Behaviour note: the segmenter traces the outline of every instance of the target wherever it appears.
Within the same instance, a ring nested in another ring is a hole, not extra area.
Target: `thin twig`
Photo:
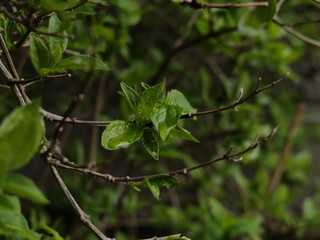
[[[320,47],[320,41],[318,41],[314,39],[308,37],[295,30],[295,29],[282,23],[280,19],[277,17],[275,17],[271,20],[275,23],[281,27],[289,33],[305,42],[306,42],[314,46],[319,47]]]
[[[52,165],[49,166],[49,167],[60,187],[71,204],[73,208],[78,215],[80,219],[88,228],[92,230],[92,231],[99,239],[104,240],[116,240],[113,238],[109,238],[104,235],[90,220],[90,216],[85,213],[78,204],[68,189],[60,175],[56,168]]]
[[[259,88],[261,80],[260,78],[254,90],[254,91],[244,98],[242,98],[243,91],[244,90],[240,91],[240,97],[235,101],[229,105],[224,107],[219,108],[201,112],[184,114],[184,115],[181,116],[181,119],[190,118],[194,118],[192,117],[206,115],[215,113],[220,112],[231,109],[235,109],[235,107],[239,105],[244,103],[259,93],[271,88],[282,81],[287,78],[288,74],[283,77],[279,79],[264,87],[260,88]]]
[[[245,149],[237,153],[231,154],[232,148],[231,148],[222,156],[218,158],[196,165],[192,167],[180,169],[167,173],[167,174],[172,176],[181,175],[185,175],[194,170],[208,166],[220,161],[224,160],[241,161],[242,159],[242,155],[254,149],[259,145],[267,141],[276,133],[278,128],[276,126],[267,137],[253,141],[251,145]],[[145,178],[152,177],[158,174],[153,174],[149,175],[133,177],[125,176],[127,177],[115,177],[109,174],[105,174],[97,172],[87,168],[76,167],[67,165],[62,163],[58,161],[53,160],[49,163],[57,167],[76,172],[88,175],[99,178],[107,182],[121,182],[125,183],[144,180]]]

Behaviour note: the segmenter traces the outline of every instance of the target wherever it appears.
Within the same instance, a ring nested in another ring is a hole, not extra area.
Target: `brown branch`
[[[270,193],[274,192],[279,184],[281,178],[283,174],[287,159],[290,154],[291,153],[293,140],[294,140],[297,133],[297,131],[300,126],[305,107],[305,103],[300,103],[298,106],[297,111],[289,131],[287,139],[280,158],[276,168],[269,183],[268,190],[266,190]]]
[[[295,29],[282,23],[280,19],[278,17],[274,17],[272,20],[273,22],[281,27],[286,31],[296,37],[302,40],[303,41],[308,43],[314,46],[319,47],[320,47],[320,41],[318,41],[314,39],[308,37],[295,30]]]
[[[287,78],[288,74],[283,77],[279,79],[264,87],[260,88],[259,88],[261,80],[260,78],[254,90],[254,91],[244,98],[242,98],[243,91],[244,90],[240,89],[240,95],[238,99],[229,105],[224,107],[219,108],[201,112],[184,114],[184,115],[181,116],[181,119],[190,118],[192,118],[196,116],[200,116],[204,115],[211,114],[224,111],[226,110],[233,109],[237,110],[236,107],[237,106],[244,103],[259,93],[271,88],[274,86]]]
[[[192,167],[180,169],[167,173],[169,175],[174,176],[181,175],[185,175],[194,170],[208,166],[220,161],[224,160],[241,161],[242,159],[242,155],[254,149],[258,146],[267,141],[276,133],[278,128],[274,128],[271,133],[267,137],[260,139],[256,139],[250,146],[243,150],[237,153],[231,154],[231,149],[225,154],[218,158],[196,165]],[[142,176],[132,177],[127,176],[125,177],[115,177],[109,174],[105,174],[97,172],[87,168],[76,167],[67,165],[55,160],[51,160],[49,163],[57,167],[87,175],[101,179],[107,182],[121,182],[126,183],[136,181],[141,181],[148,177],[154,176],[159,174],[154,174]]]
[[[220,3],[222,4],[216,3],[207,3],[203,1],[199,0],[180,0],[180,4],[182,5],[186,5],[190,7],[195,9],[204,8],[228,8],[251,7],[266,7],[268,6],[268,2],[257,2],[239,3]]]
[[[184,50],[193,46],[201,43],[209,39],[214,37],[218,37],[224,34],[237,30],[237,27],[232,27],[230,28],[226,28],[218,31],[214,31],[195,39],[178,46],[173,47],[163,60],[155,74],[152,76],[148,82],[152,84],[156,82],[156,81],[162,74],[168,65],[171,59],[177,54]]]
[[[35,78],[27,79],[21,79],[21,81],[19,81],[13,80],[8,83],[10,84],[25,85],[26,87],[34,83],[42,82],[51,79],[55,79],[65,77],[71,78],[72,76],[72,74],[70,73],[64,73],[66,74],[62,74],[48,75]]]
[[[21,81],[18,75],[9,52],[2,35],[3,30],[4,29],[0,28],[0,41],[1,49],[3,50],[4,56],[9,66],[10,71],[9,71],[0,59],[0,69],[6,78],[8,84],[12,79],[16,79],[17,81]],[[12,85],[14,86],[10,86],[10,87],[14,94],[17,98],[20,105],[25,105],[28,101],[27,97],[25,95],[23,87],[19,85]]]
[[[100,239],[103,240],[116,240],[113,238],[109,238],[104,235],[90,220],[90,216],[85,213],[81,208],[68,189],[60,175],[56,168],[52,165],[49,166],[49,167],[55,178],[61,189],[64,193],[70,203],[75,211],[78,215],[81,221],[85,225]],[[47,157],[47,160],[50,160],[49,157]]]

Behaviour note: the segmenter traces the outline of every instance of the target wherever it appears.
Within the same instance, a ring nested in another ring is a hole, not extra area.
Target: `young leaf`
[[[140,101],[140,95],[132,88],[123,82],[120,83],[123,92],[129,104],[134,111],[137,107]]]
[[[152,122],[156,128],[159,133],[162,140],[166,143],[170,135],[175,128],[180,118],[183,113],[183,109],[182,108],[178,106],[161,104],[157,104],[155,107],[155,111],[151,118]]]
[[[174,130],[172,134],[173,136],[187,140],[192,141],[197,143],[201,142],[193,136],[192,135],[190,132],[178,124],[176,128]]]
[[[34,101],[34,102],[25,106],[18,108],[7,117],[5,118],[0,127],[0,160],[2,166],[0,171],[2,174],[8,170],[12,169],[16,169],[21,167],[28,162],[37,150],[41,142],[42,138],[44,134],[44,124],[42,118],[39,111],[40,103],[39,101]]]
[[[110,70],[109,66],[108,66],[101,60],[97,58],[94,58],[90,56],[86,55],[80,55],[76,56],[72,56],[64,59],[59,62],[56,66],[56,68],[60,70],[71,69],[76,69],[95,70]]]
[[[32,34],[30,37],[30,55],[33,65],[37,71],[41,74],[45,74],[48,72],[43,72],[42,69],[44,68],[48,68],[50,63],[50,53],[48,48],[46,44],[43,39],[39,37]]]
[[[171,90],[168,94],[166,99],[166,103],[170,105],[174,105],[179,106],[184,110],[183,113],[190,113],[188,112],[196,113],[197,111],[197,109],[193,108],[185,96],[180,91],[176,90]]]
[[[128,122],[120,120],[115,120],[105,129],[102,135],[101,143],[103,147],[109,150],[116,150],[121,148],[125,148],[132,143],[140,139],[143,133],[143,130],[133,122]]]
[[[68,38],[50,36],[48,37],[49,41],[49,47],[51,55],[51,65],[54,66],[59,62],[62,56],[62,54],[65,50],[67,46],[68,42]],[[49,24],[48,32],[51,33],[59,33],[62,35],[66,35],[66,31],[61,31],[61,22],[55,13],[54,15],[50,17]]]
[[[63,240],[63,239],[56,230],[46,225],[42,225],[44,226],[41,226],[41,228],[37,229],[37,232],[41,233],[42,237],[41,239],[48,240],[46,239],[55,240]],[[50,236],[50,238],[49,239],[45,236]]]
[[[160,103],[163,102],[165,95],[164,83],[161,83],[156,85],[145,90],[142,95],[139,104],[138,104],[136,113],[137,121],[140,126],[144,126],[146,124],[150,121],[154,111],[154,107],[156,103]]]
[[[265,24],[269,23],[272,19],[276,12],[276,10],[277,0],[268,0],[268,6],[266,7],[261,7],[257,8],[260,21],[264,24]]]
[[[148,187],[152,193],[154,197],[158,200],[160,200],[160,196],[159,198],[160,192],[160,187],[164,187],[171,188],[179,187],[180,185],[178,181],[175,177],[168,175],[162,174],[147,178],[143,181],[143,185]]]
[[[142,191],[141,190],[139,187],[142,185],[142,182],[129,182],[129,184],[132,188],[138,192]]]
[[[192,240],[188,238],[183,236],[183,237],[174,236],[170,236],[165,239],[166,240]]]
[[[147,151],[154,159],[159,160],[159,146],[158,139],[154,136],[153,132],[149,129],[145,129],[143,134],[142,141],[142,142],[144,146]]]
[[[17,196],[12,196],[6,195],[2,193],[0,193],[0,212],[9,211],[11,211],[15,213],[21,213],[21,209],[20,202]]]
[[[141,82],[141,86],[145,89],[151,88],[151,86],[143,82]]]
[[[20,197],[26,198],[32,201],[37,203],[44,204],[48,203],[47,199],[41,191],[33,182],[33,181],[26,177],[22,175],[14,173],[10,173],[5,180],[0,186],[1,187],[5,190]]]

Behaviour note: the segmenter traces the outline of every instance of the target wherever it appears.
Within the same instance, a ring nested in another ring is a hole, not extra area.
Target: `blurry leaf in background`
[[[277,0],[268,0],[268,7],[258,7],[257,9],[260,21],[264,24],[265,24],[269,23],[272,19],[276,12]]]
[[[110,67],[101,60],[102,59],[92,57],[87,55],[78,55],[76,56],[72,56],[61,60],[56,66],[56,68],[60,71],[65,71],[66,69],[95,70],[101,70],[106,71],[110,70]]]
[[[2,184],[0,184],[0,188],[4,189],[4,190],[20,197],[26,198],[32,201],[37,203],[44,204],[48,203],[48,199],[44,196],[40,189],[34,184],[32,180],[22,175],[14,173],[9,173],[6,178]]]
[[[0,161],[1,165],[0,176],[2,181],[8,170],[13,170],[21,167],[27,163],[39,148],[42,138],[44,135],[44,125],[42,117],[39,111],[40,105],[40,101],[34,101],[34,102],[22,107],[18,108],[5,118],[0,126]]]

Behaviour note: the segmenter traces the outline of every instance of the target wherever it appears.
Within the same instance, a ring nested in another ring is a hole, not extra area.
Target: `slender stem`
[[[259,93],[266,90],[271,88],[282,81],[287,78],[287,75],[285,75],[285,76],[279,79],[264,87],[259,89],[259,85],[261,80],[259,80],[256,87],[253,92],[244,98],[242,98],[242,90],[240,96],[236,101],[235,101],[229,105],[224,107],[219,108],[206,111],[199,112],[195,113],[191,113],[185,114],[181,116],[181,119],[190,118],[197,116],[199,116],[211,114],[215,113],[220,112],[231,109],[236,109],[235,107],[239,105],[244,103]]]
[[[256,139],[250,146],[243,150],[237,153],[231,154],[231,149],[227,153],[220,157],[200,164],[187,168],[185,168],[169,172],[167,174],[172,176],[181,175],[186,175],[191,171],[211,165],[220,161],[225,160],[241,161],[241,156],[246,153],[254,149],[258,146],[267,141],[276,133],[278,128],[276,126],[267,137],[260,139]],[[57,161],[52,160],[50,163],[57,167],[76,172],[88,175],[99,178],[107,182],[121,182],[125,183],[144,180],[145,178],[154,176],[158,174],[155,174],[133,177],[125,176],[127,177],[115,177],[109,174],[105,174],[97,172],[87,168],[76,167],[64,164]]]
[[[56,168],[52,165],[49,166],[49,167],[59,185],[62,190],[75,211],[79,216],[81,221],[90,229],[92,230],[92,231],[99,239],[104,240],[116,240],[113,238],[109,238],[104,235],[90,220],[90,216],[85,213],[81,208],[68,189],[60,175]]]
[[[274,17],[272,21],[275,23],[280,26],[289,33],[305,42],[306,42],[314,46],[319,47],[320,47],[320,41],[318,41],[314,39],[308,37],[295,30],[295,29],[282,23],[280,19],[278,17]]]

